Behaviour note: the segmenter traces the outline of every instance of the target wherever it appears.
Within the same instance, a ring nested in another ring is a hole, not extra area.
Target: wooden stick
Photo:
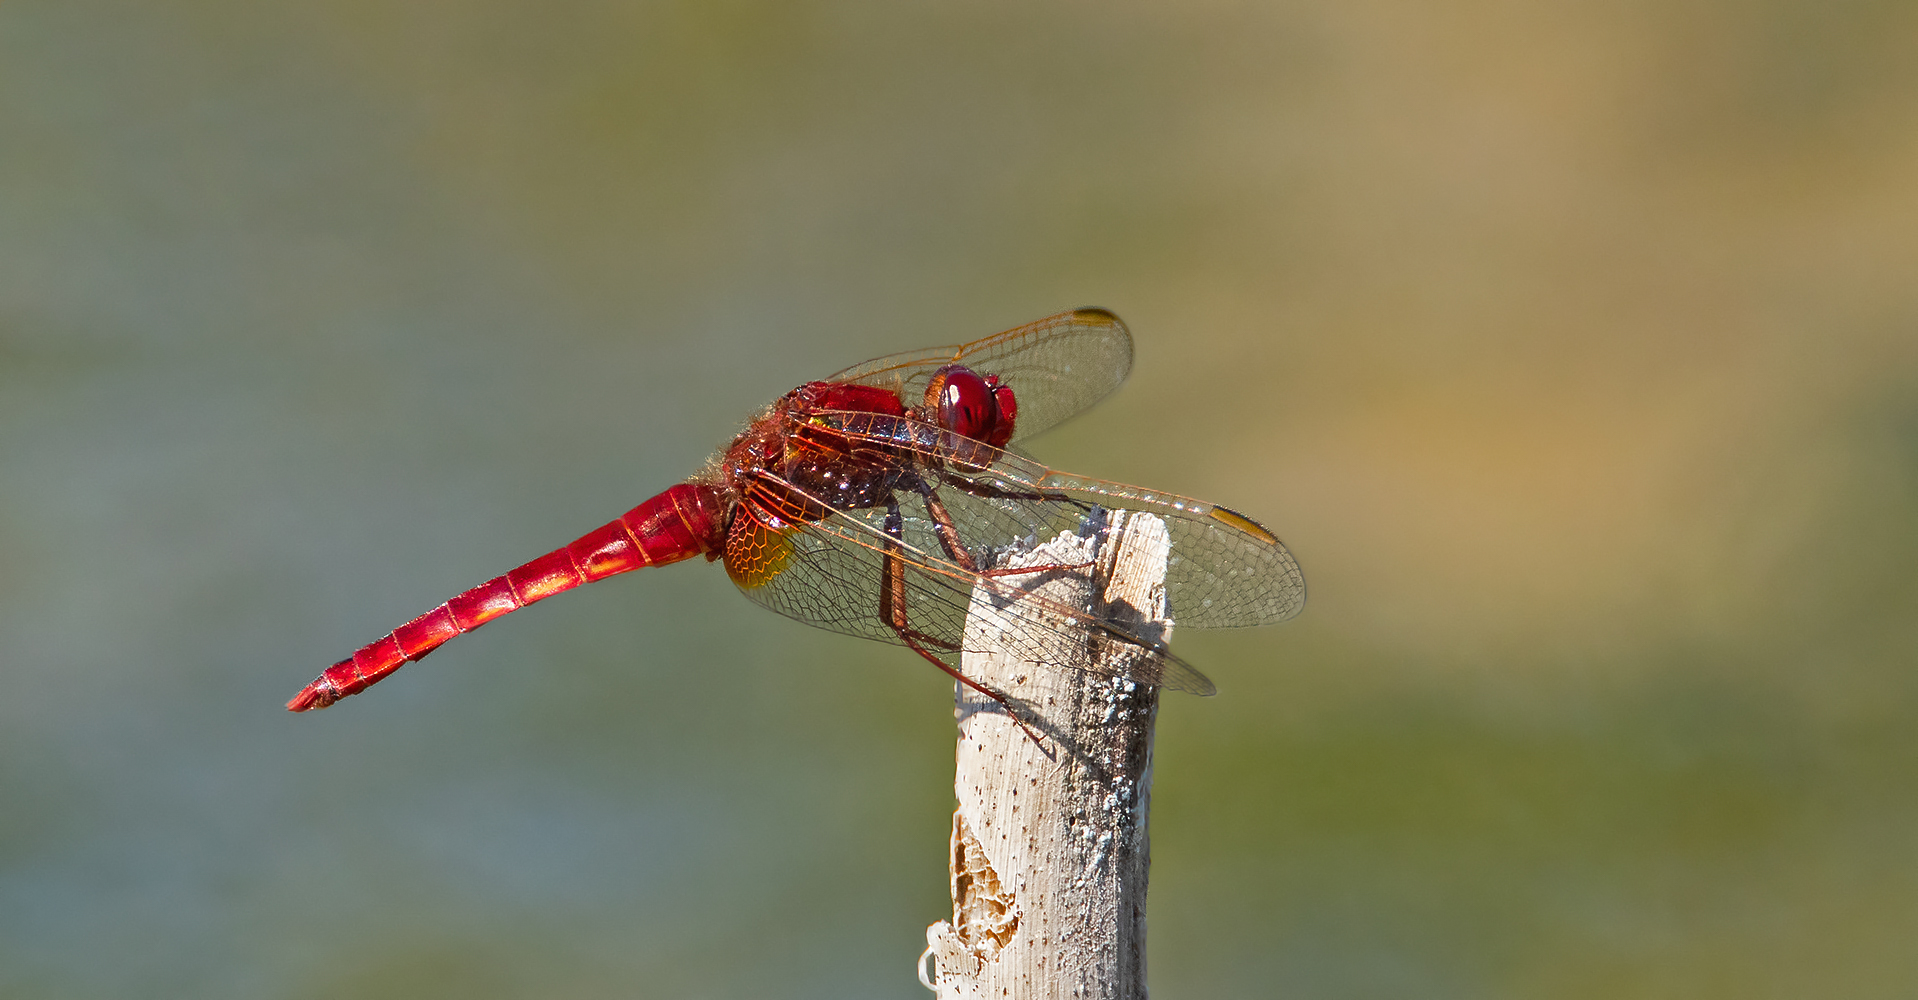
[[[1002,705],[958,685],[957,799],[951,842],[952,919],[929,926],[920,978],[942,998],[1144,1000],[1145,990],[1145,908],[1149,858],[1147,822],[1157,687],[1124,680],[1122,659],[1150,654],[1072,626],[1060,633],[1082,637],[1047,650],[1045,666],[1021,661],[1007,652],[1009,629],[1031,637],[1032,603],[1006,594],[1005,583],[1050,599],[1054,606],[1085,611],[1148,638],[1169,639],[1164,581],[1169,545],[1163,521],[1145,513],[1095,511],[1085,528],[1000,559],[999,567],[1084,566],[1086,571],[1002,576],[975,589],[967,623],[963,671],[1010,698],[1045,742],[1038,744],[1009,721]]]

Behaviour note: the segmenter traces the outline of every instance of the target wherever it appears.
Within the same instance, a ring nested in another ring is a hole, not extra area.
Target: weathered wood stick
[[[998,567],[1063,566],[1086,568],[1000,577],[975,589],[967,623],[963,671],[1009,697],[1044,743],[1036,743],[1007,718],[1003,706],[962,686],[958,687],[957,799],[951,842],[952,919],[929,926],[920,977],[943,1000],[947,998],[1141,1000],[1145,997],[1145,908],[1149,862],[1147,824],[1156,687],[1124,679],[1129,659],[1151,655],[1138,647],[1069,626],[1057,634],[1083,637],[1048,650],[1044,667],[1015,658],[1003,636],[1033,620],[1032,604],[1006,594],[1006,582],[1049,599],[1049,606],[1086,611],[1148,639],[1169,639],[1164,579],[1170,545],[1163,522],[1149,514],[1095,511],[1085,528],[1002,558]]]

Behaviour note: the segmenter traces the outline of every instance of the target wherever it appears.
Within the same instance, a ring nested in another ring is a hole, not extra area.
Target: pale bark
[[[1135,635],[1162,641],[1169,637],[1164,581],[1169,544],[1163,522],[1151,515],[1100,511],[1082,535],[1064,535],[999,561],[1000,568],[1042,565],[1082,566],[1086,569],[1002,578],[976,589],[968,619],[963,672],[1010,698],[1040,739],[1037,743],[1007,718],[1003,706],[963,686],[958,689],[957,799],[951,843],[953,918],[928,928],[928,952],[938,971],[930,984],[941,998],[1136,1000],[1145,997],[1145,907],[1149,858],[1147,823],[1156,686],[1123,679],[1128,666],[1148,652],[1066,623],[1061,636],[1039,666],[1008,653],[1004,635],[1033,617],[1032,601],[1008,600],[1003,585],[1012,584],[1050,600],[1047,605],[1120,623]]]

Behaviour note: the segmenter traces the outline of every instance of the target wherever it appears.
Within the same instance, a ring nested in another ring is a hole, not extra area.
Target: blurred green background
[[[1616,3],[195,3],[8,2],[0,12],[0,994],[12,998],[912,997],[925,925],[946,915],[952,684],[904,651],[810,630],[751,607],[713,566],[626,575],[509,618],[325,714],[290,716],[279,705],[323,666],[454,593],[593,528],[694,469],[758,404],[867,356],[971,338],[1081,304],[1117,310],[1139,340],[1133,381],[1097,411],[1032,445],[1054,465],[1232,504],[1286,537],[1313,586],[1305,616],[1282,628],[1177,637],[1223,693],[1166,700],[1158,739],[1150,961],[1155,997],[1909,997],[1918,994],[1918,68],[1918,5],[1881,0]]]

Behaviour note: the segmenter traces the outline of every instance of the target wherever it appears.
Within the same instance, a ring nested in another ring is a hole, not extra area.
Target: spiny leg
[[[987,499],[1001,499],[1025,501],[1038,501],[1043,500],[1066,503],[1088,512],[1093,509],[1092,505],[1061,492],[1008,490],[941,470],[940,477],[944,483],[971,495]]]
[[[1056,571],[1078,572],[1087,569],[1091,564],[1042,564],[1026,567],[979,569],[976,561],[965,548],[952,517],[938,496],[936,488],[922,477],[914,477],[912,487],[921,494],[934,525],[935,532],[948,556],[961,567],[982,577],[992,578],[1021,575],[1030,575]],[[988,494],[973,494],[1005,498],[1044,498],[1039,495],[1015,495],[994,490]],[[973,492],[965,488],[964,482],[946,474],[947,481],[959,486],[964,492]],[[1066,497],[1061,496],[1056,498],[1081,506],[1085,505]]]
[[[976,573],[979,569],[976,561],[965,547],[950,513],[939,498],[933,486],[922,477],[914,475],[910,484],[923,498],[934,526],[935,533],[949,558],[965,570]],[[897,511],[896,498],[891,509]]]
[[[888,498],[888,512],[885,524],[886,531],[884,579],[881,595],[881,615],[907,646],[958,681],[1000,704],[1008,717],[1038,746],[1044,747],[1038,736],[1019,715],[1006,696],[973,680],[934,655],[920,643],[931,638],[910,627],[906,607],[905,563],[903,557],[903,518],[896,497]],[[942,642],[932,642],[937,645],[948,645]]]

